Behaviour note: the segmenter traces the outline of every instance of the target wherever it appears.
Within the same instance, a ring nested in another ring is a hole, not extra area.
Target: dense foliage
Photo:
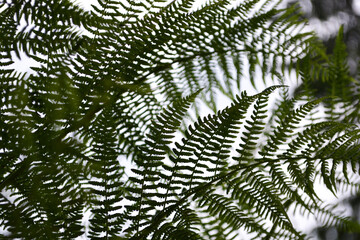
[[[31,239],[70,239],[81,237],[92,239],[235,239],[248,232],[247,238],[264,239],[302,239],[308,237],[292,224],[288,211],[295,209],[305,216],[313,216],[325,226],[337,226],[350,231],[360,231],[360,225],[336,212],[334,206],[323,201],[316,191],[316,182],[322,183],[335,195],[349,190],[357,194],[360,184],[358,174],[360,151],[360,105],[359,80],[350,76],[342,33],[340,28],[333,53],[329,56],[313,34],[304,30],[305,23],[296,7],[281,9],[281,4],[273,0],[211,1],[196,9],[192,0],[165,1],[161,0],[125,1],[101,0],[88,11],[67,0],[11,0],[0,3],[0,131],[0,215],[1,237]],[[14,62],[19,58],[31,59],[33,65],[26,70],[15,69]],[[265,84],[266,88],[253,96],[243,91],[247,81],[254,87]],[[301,84],[293,98],[285,84],[294,80]],[[225,98],[232,100],[229,106],[219,110],[218,102]],[[317,81],[326,82],[326,89],[315,88]],[[205,107],[212,113],[201,116]]]

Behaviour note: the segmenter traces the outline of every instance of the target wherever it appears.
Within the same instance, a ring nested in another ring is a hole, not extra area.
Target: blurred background
[[[326,46],[329,54],[331,53],[334,45],[336,36],[339,28],[342,24],[344,27],[344,39],[348,49],[350,72],[355,75],[359,60],[360,50],[359,42],[360,44],[360,0],[288,0],[288,5],[298,4],[301,6],[304,16],[309,19],[310,25],[317,33]]]
[[[358,75],[358,68],[360,57],[360,0],[288,0],[287,2],[288,6],[295,4],[299,4],[303,12],[304,17],[309,19],[310,27],[313,28],[326,47],[327,53],[332,53],[334,46],[336,36],[341,25],[344,27],[344,40],[347,47],[349,69],[352,76]],[[350,233],[334,228],[314,228],[313,233],[315,239],[324,240],[360,240],[360,234]],[[360,195],[343,200],[343,204],[348,207],[354,220],[360,222]],[[318,89],[326,89],[325,83],[319,82]]]

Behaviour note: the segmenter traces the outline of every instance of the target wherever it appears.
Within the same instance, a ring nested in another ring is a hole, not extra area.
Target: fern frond
[[[137,211],[137,216],[134,218],[135,222],[135,229],[136,227],[138,232],[139,226],[143,220],[148,218],[147,212],[156,208],[154,207],[160,204],[152,200],[146,200],[151,196],[156,196],[161,197],[161,193],[148,193],[147,191],[156,190],[151,186],[160,186],[160,177],[163,177],[163,174],[158,175],[156,169],[163,165],[163,161],[169,150],[167,145],[170,144],[175,132],[179,127],[182,119],[190,105],[195,99],[198,92],[189,96],[174,103],[169,109],[165,109],[154,122],[152,127],[148,136],[148,140],[144,141],[147,147],[141,149],[143,153],[141,155],[139,159],[137,159],[138,164],[143,166],[143,169],[133,169],[134,173],[142,177],[139,179],[131,177],[130,180],[141,186],[138,189],[133,187],[128,188],[128,191],[134,195],[127,198],[136,204],[128,208],[130,215],[132,211]]]
[[[92,130],[91,128],[93,142],[90,151],[93,153],[89,161],[89,165],[91,169],[91,174],[88,182],[91,186],[91,193],[93,196],[91,202],[91,211],[93,215],[90,219],[90,231],[89,235],[94,239],[111,238],[117,236],[122,231],[121,227],[124,217],[121,213],[122,209],[123,182],[121,180],[124,173],[123,167],[119,163],[117,148],[116,127],[112,124],[115,122],[114,117],[116,117],[114,110],[106,107],[96,119]]]
[[[288,213],[292,209],[319,219],[325,226],[343,226],[353,231],[360,231],[359,226],[340,213],[336,213],[336,206],[326,205],[317,193],[314,181],[318,180],[336,195],[348,190],[359,192],[358,168],[360,154],[359,105],[359,81],[350,76],[341,27],[332,55],[328,56],[312,33],[308,33],[296,6],[280,10],[276,0],[209,1],[196,8],[194,0],[123,0],[98,0],[88,12],[69,0],[9,1],[0,3],[0,232],[0,237],[35,239],[113,238],[124,239],[234,239],[244,232],[255,239],[305,239],[304,235],[291,223]],[[262,76],[265,86],[270,78],[283,83],[293,68],[303,82],[304,93],[288,100],[289,94],[285,89],[274,111],[270,111],[270,94],[282,86],[274,86],[252,96],[240,92],[247,81],[256,88]],[[183,127],[188,109],[198,95],[200,100],[194,109],[197,119],[187,127]],[[312,117],[318,103],[325,109],[325,121]],[[20,57],[32,60],[27,69],[15,69]],[[220,111],[218,100],[226,95],[233,103]],[[209,107],[213,112],[201,118],[201,105]],[[312,91],[319,82],[326,85],[325,91]],[[329,95],[315,100],[312,95]]]
[[[252,161],[248,158],[253,156],[253,151],[256,149],[260,135],[263,131],[265,124],[263,121],[267,118],[266,111],[268,97],[271,92],[269,91],[260,96],[256,101],[254,108],[253,114],[250,116],[251,120],[246,120],[246,125],[244,125],[245,130],[243,133],[244,136],[241,138],[242,142],[240,145],[240,151],[238,148],[237,150],[240,156],[238,157],[233,157],[234,160],[241,162]]]

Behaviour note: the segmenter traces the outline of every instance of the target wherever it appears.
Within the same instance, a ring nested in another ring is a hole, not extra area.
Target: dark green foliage
[[[302,239],[307,237],[290,221],[289,210],[298,209],[304,216],[313,215],[325,226],[339,226],[352,231],[360,231],[360,225],[333,211],[333,205],[326,206],[316,192],[315,181],[320,179],[331,193],[340,194],[349,188],[358,193],[360,183],[353,180],[358,174],[360,152],[359,107],[359,81],[349,76],[341,30],[332,56],[327,56],[313,34],[300,30],[303,26],[296,8],[280,9],[277,1],[211,1],[193,10],[194,1],[119,1],[101,0],[87,12],[68,0],[56,1],[49,0],[0,2],[0,215],[1,237],[28,239],[74,239],[78,237],[93,239],[236,239],[245,231],[253,239]],[[246,78],[254,87],[261,81],[267,85],[269,80],[283,83],[286,75],[292,73],[293,68],[301,78],[304,92],[291,98],[285,85],[275,85],[251,96],[241,89]],[[313,83],[318,77],[330,86],[323,94],[326,98],[314,99]],[[34,64],[26,69],[15,69],[13,64],[19,57],[32,60]],[[229,106],[218,111],[218,102],[221,97],[231,99]],[[323,107],[325,115],[315,116],[319,104]],[[211,113],[202,117],[203,105],[208,106]],[[188,111],[193,104],[196,121]],[[283,97],[272,99],[277,92]]]
[[[90,179],[92,200],[90,201],[92,214],[93,212],[93,217],[90,221],[90,236],[94,239],[107,239],[117,235],[121,232],[122,219],[121,214],[117,213],[122,207],[119,203],[121,202],[123,193],[123,185],[121,178],[124,173],[123,167],[119,164],[116,140],[116,126],[114,117],[115,113],[113,109],[104,109],[102,114],[98,117],[92,126],[94,128],[92,131],[91,151],[95,153],[89,161],[89,166],[92,170]]]

